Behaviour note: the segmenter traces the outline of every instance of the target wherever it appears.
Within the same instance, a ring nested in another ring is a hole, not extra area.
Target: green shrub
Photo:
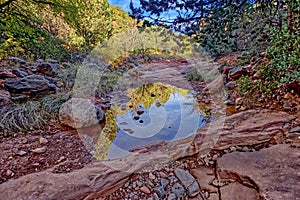
[[[267,52],[270,57],[270,64],[262,69],[263,70],[265,77],[272,81],[279,86],[289,83],[296,80],[299,80],[300,74],[300,35],[299,31],[294,32],[294,33],[290,31],[286,22],[279,31],[279,29],[272,29],[273,37],[272,41],[267,51]]]
[[[255,97],[258,93],[261,97],[262,94],[267,97],[271,97],[273,93],[276,86],[269,81],[264,79],[260,79],[256,80],[255,81],[251,80],[249,76],[243,76],[237,80],[238,88],[237,86],[237,91],[241,97],[242,96],[245,97],[249,99],[253,99],[253,100],[257,97]]]
[[[204,79],[201,75],[198,69],[195,69],[193,70],[186,75],[187,80],[190,81],[195,81],[200,82],[204,81]]]

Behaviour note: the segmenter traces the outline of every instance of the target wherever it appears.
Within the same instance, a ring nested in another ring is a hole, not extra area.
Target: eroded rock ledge
[[[299,173],[300,165],[299,167],[300,159],[300,147],[291,147],[291,145],[282,144],[280,145],[276,145],[269,148],[263,149],[257,152],[236,152],[225,155],[217,160],[217,171],[219,176],[222,181],[236,182],[253,188],[259,191],[261,198],[268,200],[277,200],[296,199],[300,196]],[[229,190],[225,188],[222,200],[223,199],[233,199],[236,194],[227,192]]]
[[[223,150],[231,146],[244,145],[254,145],[269,141],[275,141],[279,142],[283,141],[287,133],[282,127],[296,117],[283,112],[272,112],[265,110],[261,111],[255,110],[250,110],[220,119],[200,129],[194,134],[188,138],[181,140],[169,142],[159,142],[151,144],[145,147],[134,150],[131,155],[124,159],[107,162],[94,162],[86,166],[82,169],[65,174],[53,174],[51,169],[12,180],[0,185],[1,194],[0,199],[35,199],[91,199],[107,195],[118,189],[120,185],[124,184],[131,173],[138,171],[146,167],[150,167],[159,163],[164,163],[181,158],[198,154],[204,154],[212,149],[219,150]],[[261,163],[255,163],[259,167]],[[285,175],[289,177],[290,173]]]

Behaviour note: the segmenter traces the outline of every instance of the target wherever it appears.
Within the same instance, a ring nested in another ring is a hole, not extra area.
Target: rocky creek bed
[[[134,154],[125,159],[108,162],[93,161],[83,166],[83,168],[60,174],[54,173],[55,166],[40,172],[29,174],[16,179],[12,179],[0,185],[1,199],[100,199],[106,197],[106,199],[161,199],[165,197],[169,199],[183,198],[210,199],[297,199],[299,195],[298,175],[299,163],[299,127],[289,130],[288,124],[299,123],[299,116],[295,116],[282,112],[277,112],[250,110],[226,117],[224,126],[215,130],[220,139],[207,152],[207,147],[212,144],[207,137],[207,127],[200,128],[196,134],[183,140],[168,142],[159,142],[136,150]],[[167,146],[168,152],[162,152],[160,146]],[[202,141],[208,141],[208,146]],[[228,127],[234,123],[234,127]]]
[[[163,81],[165,83],[198,91],[196,97],[204,104],[213,104],[211,111],[217,114],[218,119],[197,130],[194,134],[184,139],[165,142],[156,142],[143,147],[135,148],[129,156],[122,159],[110,161],[96,161],[86,148],[76,131],[53,122],[49,122],[47,129],[21,134],[8,138],[1,136],[0,141],[0,194],[0,199],[116,199],[216,199],[221,200],[230,199],[299,199],[299,188],[300,131],[299,95],[291,92],[289,96],[281,98],[291,103],[283,112],[278,107],[266,109],[261,107],[249,109],[245,107],[241,99],[221,99],[224,95],[223,86],[245,73],[249,73],[249,68],[224,70],[222,75],[218,71],[219,65],[206,60],[198,61],[204,71],[210,68],[205,84],[186,82],[185,75],[196,66],[180,61],[166,61],[162,60],[148,65],[140,66],[141,71],[134,70],[128,73],[137,73],[132,80],[137,84],[146,80],[153,82]],[[43,79],[52,94],[53,85],[49,85],[49,80]],[[39,69],[39,73],[52,73],[45,66],[45,70]],[[224,76],[230,78],[224,84]],[[14,95],[18,95],[18,91],[11,91]],[[4,75],[11,74],[8,69]],[[8,93],[3,99],[9,99]],[[287,105],[278,101],[278,105]],[[233,110],[228,108],[234,106]]]

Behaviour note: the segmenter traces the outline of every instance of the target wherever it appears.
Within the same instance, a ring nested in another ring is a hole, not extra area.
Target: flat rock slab
[[[205,190],[211,192],[216,193],[218,192],[218,188],[213,186],[211,184],[215,178],[214,170],[203,166],[202,167],[196,168],[191,170],[191,174],[196,178],[202,190]]]
[[[263,149],[257,152],[236,152],[225,155],[217,160],[217,171],[221,179],[233,179],[247,185],[251,185],[256,188],[264,199],[271,200],[295,200],[300,198],[300,183],[299,185],[300,178],[300,148],[292,147],[289,145],[281,144],[283,145],[278,145],[265,149]],[[236,195],[233,192],[232,195]]]
[[[260,197],[258,193],[255,189],[244,186],[241,184],[235,182],[235,183],[230,184],[220,188],[221,198],[223,200],[260,200]]]
[[[93,163],[80,170],[79,170],[64,174],[56,174],[52,173],[51,169],[39,173],[27,175],[0,185],[0,200],[6,200],[10,199],[17,200],[38,200],[61,199],[67,200],[82,199],[94,199],[100,196],[104,196],[113,192],[117,188],[122,186],[127,181],[129,174],[125,172],[121,172],[110,168],[100,163]]]
[[[271,112],[267,110],[257,111],[259,110],[251,110],[243,112],[239,113],[226,117],[222,131],[221,132],[217,126],[217,133],[219,136],[216,144],[214,148],[218,150],[223,150],[231,146],[236,145],[246,146],[247,145],[253,145],[269,141],[272,139],[280,143],[285,134],[283,129],[284,123],[287,123],[296,118],[296,117],[288,114],[284,112]]]

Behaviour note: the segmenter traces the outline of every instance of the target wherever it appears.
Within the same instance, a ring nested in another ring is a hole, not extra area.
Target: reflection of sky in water
[[[175,140],[187,137],[193,133],[198,128],[205,125],[206,120],[202,118],[201,111],[200,113],[195,110],[195,101],[191,93],[182,97],[178,92],[172,94],[166,104],[162,106],[154,103],[149,109],[144,109],[141,104],[139,109],[144,111],[144,113],[140,115],[131,110],[121,116],[117,117],[118,130],[117,134],[109,153],[108,158],[112,159],[122,157],[126,154],[127,151],[133,148],[146,145],[155,141],[166,141]]]

